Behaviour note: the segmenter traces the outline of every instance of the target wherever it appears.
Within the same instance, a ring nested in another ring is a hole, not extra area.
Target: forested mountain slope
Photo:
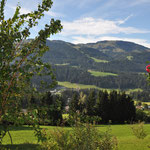
[[[43,57],[43,61],[48,62],[52,64],[53,68],[55,68],[55,73],[58,81],[68,81],[74,83],[79,83],[93,85],[104,88],[117,88],[121,89],[136,88],[143,88],[143,89],[147,88],[146,81],[146,77],[142,74],[146,73],[145,68],[147,64],[146,61],[150,61],[150,49],[148,48],[134,43],[122,41],[101,41],[96,43],[80,44],[74,44],[62,41],[56,41],[58,40],[51,41],[47,40],[47,45],[50,49]],[[102,75],[104,73],[107,75]]]

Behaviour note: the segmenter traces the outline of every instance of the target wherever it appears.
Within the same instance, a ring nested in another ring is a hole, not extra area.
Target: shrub
[[[118,142],[116,137],[114,136],[112,137],[110,133],[110,129],[108,130],[104,133],[104,134],[103,138],[100,143],[100,150],[109,150],[118,149],[117,146],[118,146]]]
[[[133,134],[134,135],[139,139],[144,139],[147,135],[147,134],[144,129],[144,122],[140,122],[137,124],[135,124],[131,126],[131,127]]]
[[[148,116],[147,115],[143,110],[137,109],[136,112],[136,121],[142,121],[147,122],[148,120]]]
[[[66,131],[62,129],[58,129],[54,131],[50,131],[49,134],[45,134],[47,133],[44,131],[44,135],[46,135],[46,139],[43,143],[42,141],[42,149],[45,150],[67,150],[72,149],[72,144],[69,138],[70,138],[69,135],[69,131]]]
[[[110,130],[107,130],[107,131],[103,133],[97,130],[97,128],[90,124],[85,124],[78,122],[77,122],[75,126],[70,131],[68,130],[64,130],[63,128],[47,132],[44,129],[43,133],[44,131],[43,135],[46,136],[46,140],[41,144],[41,149],[50,150],[110,150],[117,149],[117,139],[110,134]]]

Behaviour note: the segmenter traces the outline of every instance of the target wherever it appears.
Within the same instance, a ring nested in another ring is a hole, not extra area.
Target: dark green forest
[[[21,106],[23,109],[27,109],[29,111],[34,109],[38,111],[39,124],[52,125],[62,125],[69,126],[75,123],[76,119],[79,118],[81,122],[88,122],[93,123],[93,121],[97,123],[98,124],[102,124],[100,123],[107,124],[111,123],[114,124],[120,124],[136,122],[139,120],[143,121],[148,122],[150,121],[150,116],[141,110],[137,109],[132,97],[122,92],[113,91],[109,93],[106,91],[92,89],[90,90],[65,90],[60,93],[62,94],[57,94],[49,92],[41,93],[30,95],[30,94],[22,99],[21,102]],[[61,116],[64,114],[68,114],[69,116],[65,119]],[[138,103],[137,106],[139,105]]]
[[[122,41],[103,41],[95,43],[81,44],[74,45],[76,44],[69,43],[62,41],[55,41],[57,40],[51,41],[47,40],[47,45],[50,49],[42,58],[43,61],[52,64],[52,67],[57,80],[58,81],[67,81],[73,83],[77,83],[87,85],[94,85],[101,88],[118,89],[122,91],[130,89],[135,89],[139,88],[144,90],[141,94],[140,92],[132,93],[132,96],[136,99],[143,101],[150,101],[150,95],[148,94],[149,90],[149,86],[146,80],[147,74],[145,68],[148,63],[150,56],[150,49],[140,45],[134,43]],[[45,80],[48,84],[51,80],[48,76],[43,77],[39,77],[35,76],[32,80],[32,82],[37,89],[41,78]],[[111,75],[103,76],[95,76],[90,73],[89,70],[105,73],[112,73],[117,75],[115,76]],[[143,97],[140,96],[142,93]]]
[[[146,61],[149,61],[150,54],[150,50],[147,48],[137,44],[129,42],[117,41],[105,41],[94,43],[88,44],[76,45],[62,41],[47,41],[47,45],[50,47],[50,51],[46,52],[46,53],[43,57],[43,61],[48,62],[52,64],[55,71],[56,77],[58,81],[68,81],[74,83],[90,84],[95,85],[99,87],[108,88],[131,89],[137,88],[148,89],[147,84],[145,79],[146,79],[144,74],[146,74],[145,68],[147,64]],[[87,70],[92,70],[102,72],[116,73],[119,76],[114,76],[98,77],[92,76]],[[99,62],[93,59],[104,60]]]

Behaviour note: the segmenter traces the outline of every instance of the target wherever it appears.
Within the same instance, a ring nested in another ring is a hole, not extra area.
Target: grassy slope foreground
[[[148,150],[150,145],[150,126],[149,124],[145,124],[147,125],[144,125],[146,131],[148,135],[144,140],[140,140],[133,136],[130,125],[112,125],[111,128],[112,134],[116,136],[118,140],[119,150]],[[3,144],[5,144],[7,146],[11,147],[11,149],[16,149],[17,146],[18,148],[19,149],[24,150],[28,149],[29,150],[36,150],[39,145],[38,145],[35,137],[34,136],[34,131],[29,127],[19,127],[21,128],[16,128],[11,131],[10,132],[13,138],[13,141],[14,145],[10,146],[10,140],[8,136],[8,134],[4,139]],[[99,131],[103,131],[107,129],[108,127],[108,125],[102,125],[98,126],[98,128]],[[47,127],[43,126],[41,127],[46,128],[49,130],[55,129],[57,127],[50,127],[52,126]],[[71,129],[72,128],[65,127],[65,130]]]

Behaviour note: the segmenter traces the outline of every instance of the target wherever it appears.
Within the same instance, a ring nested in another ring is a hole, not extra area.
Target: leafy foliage
[[[89,124],[82,124],[79,122],[77,122],[75,126],[76,127],[73,127],[71,131],[68,131],[63,129],[59,129],[52,131],[49,132],[51,133],[46,132],[46,130],[43,131],[43,136],[47,138],[42,144],[42,148],[48,150],[89,150],[106,150],[104,149],[110,150],[117,149],[117,144],[118,146],[117,139],[111,135],[109,130],[104,133],[101,132],[97,130],[97,128]]]
[[[131,126],[132,131],[135,136],[139,139],[144,139],[147,135],[147,134],[144,129],[144,122],[140,122],[137,124],[135,124]]]
[[[30,34],[30,30],[37,25],[40,19],[44,16],[44,12],[49,10],[52,5],[52,0],[43,0],[41,4],[39,4],[37,10],[31,12],[26,14],[20,14],[21,7],[17,6],[14,14],[12,18],[5,20],[4,11],[6,0],[1,0],[0,5],[0,64],[0,105],[0,124],[5,125],[3,124],[8,124],[12,122],[16,124],[20,124],[20,121],[17,119],[20,118],[20,97],[23,90],[27,89],[30,85],[30,79],[35,75],[43,76],[48,76],[51,81],[51,85],[42,84],[46,87],[50,87],[56,84],[55,76],[53,74],[51,66],[47,63],[45,63],[41,60],[41,56],[50,49],[46,45],[46,39],[52,35],[61,31],[62,27],[59,20],[50,19],[50,25],[46,24],[44,29],[40,30],[35,38],[31,40],[27,40]]]

